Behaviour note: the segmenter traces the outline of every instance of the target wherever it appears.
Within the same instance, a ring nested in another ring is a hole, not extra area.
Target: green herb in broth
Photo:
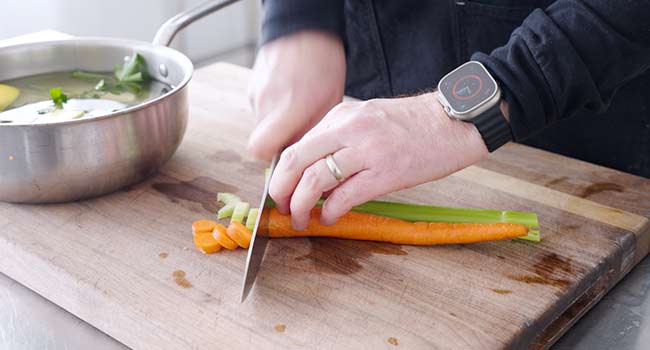
[[[50,89],[50,95],[54,104],[55,108],[62,109],[64,104],[68,102],[68,96],[62,92],[62,88],[58,87]]]
[[[90,81],[96,82],[94,90],[97,92],[107,92],[118,95],[128,91],[135,95],[139,95],[146,90],[151,80],[147,72],[147,66],[143,57],[136,53],[130,57],[124,65],[118,65],[114,67],[114,74],[112,75],[81,71],[75,71],[72,75],[73,77]],[[88,94],[93,93],[89,90]]]

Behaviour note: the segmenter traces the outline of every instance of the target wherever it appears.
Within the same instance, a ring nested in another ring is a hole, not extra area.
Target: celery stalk
[[[439,222],[472,223],[495,223],[500,222],[509,223],[522,224],[530,228],[529,235],[517,238],[520,239],[539,242],[540,238],[539,230],[535,230],[539,225],[537,215],[533,213],[510,211],[503,211],[490,209],[462,208],[445,207],[425,205],[401,203],[382,201],[369,201],[369,202],[353,207],[352,211],[360,212],[389,217],[414,222]],[[316,206],[322,206],[325,200],[319,200]]]
[[[235,208],[235,205],[231,204],[228,204],[223,207],[217,212],[217,217],[218,219],[222,219],[227,218],[232,216]]]
[[[217,194],[217,201],[224,203],[225,205],[229,205],[230,204],[235,205],[239,202],[241,202],[241,198],[236,195],[231,193],[223,192],[221,192]]]
[[[231,221],[242,222],[247,215],[250,209],[250,204],[247,202],[240,202],[235,205],[235,206],[233,214],[232,213]]]
[[[251,208],[248,213],[248,216],[246,222],[246,227],[250,230],[252,231],[256,222],[258,214],[259,214],[259,209],[257,208]]]

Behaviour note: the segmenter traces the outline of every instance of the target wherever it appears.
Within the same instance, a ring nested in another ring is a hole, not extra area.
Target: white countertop
[[[86,349],[101,350],[120,350],[127,349],[126,347],[95,328],[6,276],[0,273],[0,350],[15,350],[19,349],[30,350]]]

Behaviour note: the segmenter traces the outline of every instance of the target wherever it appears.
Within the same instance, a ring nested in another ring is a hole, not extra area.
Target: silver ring
[[[340,182],[344,180],[343,174],[342,173],[340,169],[334,160],[333,155],[331,154],[327,156],[326,156],[325,160],[328,167],[330,171],[337,181]]]

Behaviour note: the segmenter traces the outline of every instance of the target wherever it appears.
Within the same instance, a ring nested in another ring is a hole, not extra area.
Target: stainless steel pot
[[[47,203],[72,201],[107,194],[144,179],[152,174],[173,155],[183,138],[189,115],[187,87],[193,72],[193,64],[184,54],[167,47],[177,32],[191,23],[236,1],[232,0],[211,0],[171,18],[159,30],[152,43],[118,39],[96,38],[78,38],[18,45],[0,48],[0,81],[38,74],[79,69],[91,71],[110,71],[115,64],[136,51],[146,59],[152,77],[171,86],[171,91],[156,99],[103,117],[48,124],[24,125],[0,124],[0,201],[27,203]]]

